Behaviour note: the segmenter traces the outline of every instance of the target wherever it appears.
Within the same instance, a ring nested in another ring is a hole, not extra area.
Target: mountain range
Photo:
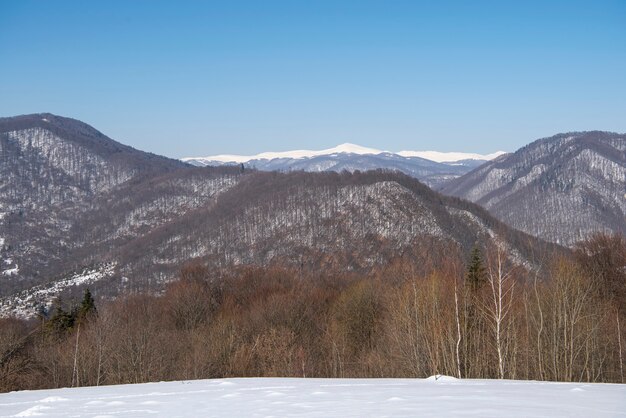
[[[486,155],[463,153],[445,153],[429,151],[403,151],[394,153],[347,144],[321,151],[296,151],[277,153],[266,152],[253,156],[223,155],[201,158],[188,158],[183,160],[196,165],[221,165],[246,164],[263,170],[350,171],[382,168],[399,171],[418,179],[434,189],[446,194],[460,197],[480,204],[505,223],[530,234],[557,243],[570,246],[596,232],[626,232],[626,180],[625,135],[599,131],[560,134],[532,142],[514,153],[497,152]]]
[[[317,272],[369,272],[400,258],[410,260],[417,272],[442,261],[451,250],[467,255],[475,245],[492,244],[506,249],[512,263],[532,267],[535,255],[565,250],[544,240],[570,245],[596,231],[625,232],[625,135],[600,132],[564,134],[536,141],[514,153],[502,155],[440,185],[441,194],[410,175],[381,166],[369,172],[373,158],[386,158],[390,153],[370,153],[348,145],[330,154],[290,156],[291,160],[309,163],[317,158],[342,158],[352,170],[312,172],[291,167],[284,172],[253,169],[248,160],[214,167],[202,167],[140,151],[121,144],[80,121],[48,114],[0,118],[0,313],[26,316],[49,304],[54,296],[87,285],[101,295],[114,295],[123,290],[146,289],[157,290],[173,278],[184,264],[197,261],[210,267],[215,274],[245,265],[278,266]],[[456,165],[402,155],[451,168]]]
[[[0,189],[0,312],[28,316],[62,292],[87,284],[101,296],[131,289],[160,289],[188,261],[202,262],[216,272],[242,265],[277,265],[319,272],[330,271],[367,272],[405,256],[419,269],[442,260],[440,254],[454,248],[466,254],[479,242],[503,246],[517,263],[531,264],[534,249],[550,245],[510,228],[473,203],[441,195],[410,176],[387,170],[360,172],[285,173],[242,170],[238,166],[198,167],[139,151],[116,142],[82,122],[47,114],[0,119],[1,184]]]
[[[399,171],[418,179],[431,187],[441,186],[446,182],[462,175],[484,163],[506,153],[501,151],[486,155],[469,153],[424,151],[401,151],[396,153],[345,143],[333,148],[318,151],[306,150],[298,150],[282,152],[266,152],[252,156],[232,155],[219,155],[204,157],[182,158],[185,162],[199,166],[242,165],[264,171],[305,171],[310,172],[333,171],[340,172],[344,170],[352,172],[358,170],[363,171],[375,169],[385,169]]]

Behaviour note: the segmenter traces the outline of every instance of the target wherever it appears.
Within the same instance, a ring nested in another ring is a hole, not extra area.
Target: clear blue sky
[[[83,120],[122,143],[173,157],[305,148],[322,149],[345,141],[395,151],[403,149],[488,152],[500,149],[511,151],[539,137],[565,131],[598,129],[626,132],[626,0],[613,1],[347,1],[223,2],[179,1],[0,1],[0,116],[40,112],[50,112]]]

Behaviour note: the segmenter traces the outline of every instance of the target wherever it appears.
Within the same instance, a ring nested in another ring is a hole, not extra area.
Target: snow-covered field
[[[164,382],[143,384],[16,392],[0,394],[0,417],[48,416],[53,417],[133,417],[153,416],[174,417],[403,417],[457,416],[490,417],[626,417],[626,385],[559,383],[516,381],[474,380],[458,380],[446,377],[436,379],[432,377],[427,379],[328,379],[250,378]]]

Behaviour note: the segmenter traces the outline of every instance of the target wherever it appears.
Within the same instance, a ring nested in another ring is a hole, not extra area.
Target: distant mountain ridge
[[[443,193],[461,197],[478,203],[504,222],[518,229],[554,242],[570,245],[596,232],[617,232],[626,233],[626,134],[596,131],[559,134],[548,138],[540,139],[512,153],[489,162],[440,188]]]
[[[299,150],[280,152],[266,152],[251,156],[235,155],[218,155],[206,157],[198,157],[182,158],[185,162],[199,166],[213,166],[241,164],[265,171],[290,171],[299,170],[312,172],[331,171],[365,171],[379,168],[399,171],[423,181],[431,187],[435,187],[461,175],[487,161],[505,153],[501,151],[486,155],[471,153],[425,151],[402,151],[397,153],[368,148],[349,143],[345,143],[336,147],[319,151],[305,150]]]
[[[258,154],[249,156],[225,154],[205,157],[194,157],[182,158],[183,161],[204,163],[209,162],[232,163],[245,163],[254,160],[259,160],[264,159],[268,160],[286,158],[295,159],[306,158],[343,153],[348,154],[365,155],[394,154],[406,157],[417,157],[440,163],[452,163],[465,160],[479,160],[484,161],[491,160],[505,153],[504,151],[500,151],[490,154],[485,155],[474,153],[448,152],[428,151],[401,151],[396,153],[362,146],[350,143],[344,143],[332,148],[317,151],[309,150],[298,150],[279,152],[265,152]]]

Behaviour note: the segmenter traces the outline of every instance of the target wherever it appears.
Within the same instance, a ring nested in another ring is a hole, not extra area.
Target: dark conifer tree
[[[94,299],[89,289],[87,288],[84,293],[83,299],[77,313],[78,319],[82,320],[98,313],[97,312]]]
[[[480,314],[482,302],[481,291],[487,282],[487,273],[479,247],[475,246],[472,250],[466,272],[465,282],[466,296],[466,308],[464,350],[461,367],[463,374],[480,375],[482,366],[480,357],[484,347],[483,340],[486,330],[486,324]]]
[[[469,264],[467,269],[466,278],[466,286],[468,286],[470,291],[475,292],[479,291],[485,284],[487,282],[486,271],[481,254],[480,250],[476,245],[472,250]]]
[[[46,324],[50,330],[60,333],[70,330],[73,326],[75,321],[75,316],[72,312],[68,312],[63,308],[63,304],[61,298],[58,298],[55,304],[54,313]]]

